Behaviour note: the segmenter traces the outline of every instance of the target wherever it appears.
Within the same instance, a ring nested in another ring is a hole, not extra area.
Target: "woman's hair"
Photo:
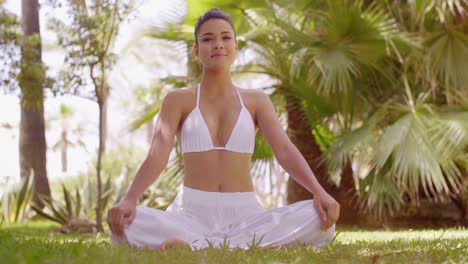
[[[211,19],[220,19],[224,20],[230,24],[234,32],[234,36],[236,36],[236,32],[231,19],[227,14],[218,8],[211,8],[203,15],[199,18],[195,26],[195,33],[194,31],[195,37],[195,45],[198,45],[198,42],[197,35],[199,31],[201,26],[206,22]]]

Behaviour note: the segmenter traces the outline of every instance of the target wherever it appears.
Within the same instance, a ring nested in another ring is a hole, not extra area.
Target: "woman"
[[[219,9],[209,9],[199,20],[195,28],[195,53],[204,68],[202,82],[191,88],[173,90],[164,98],[156,125],[150,151],[138,171],[126,197],[108,211],[108,220],[111,240],[117,243],[123,242],[136,246],[145,246],[162,249],[185,246],[195,249],[205,248],[210,244],[219,247],[224,241],[231,248],[247,248],[254,243],[260,246],[283,246],[305,244],[321,247],[327,244],[332,240],[339,213],[339,205],[319,184],[303,157],[283,130],[269,96],[261,91],[241,89],[234,85],[230,76],[230,67],[235,59],[238,48],[235,30],[229,17]],[[314,199],[299,202],[283,207],[265,211],[256,198],[253,188],[250,171],[256,128],[258,128],[271,147],[278,162],[294,179],[314,195]],[[138,198],[157,178],[166,165],[172,148],[175,135],[181,143],[185,169],[184,186],[168,209],[164,211],[137,205]]]

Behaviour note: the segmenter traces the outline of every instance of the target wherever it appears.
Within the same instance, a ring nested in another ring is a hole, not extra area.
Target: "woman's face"
[[[237,53],[237,42],[235,38],[234,32],[230,24],[226,21],[222,19],[211,19],[202,24],[197,35],[198,45],[194,45],[195,53],[203,65],[204,69],[219,70],[224,68],[229,70],[230,66],[234,61]]]

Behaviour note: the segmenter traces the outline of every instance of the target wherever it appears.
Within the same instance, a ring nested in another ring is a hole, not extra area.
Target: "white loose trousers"
[[[247,249],[254,243],[260,247],[273,246],[271,247],[286,246],[309,245],[320,247],[327,245],[333,238],[335,230],[335,224],[327,230],[320,230],[321,222],[312,200],[308,200],[269,210],[265,210],[258,201],[254,192],[210,192],[193,189],[184,186],[169,207],[165,211],[144,206],[137,206],[136,215],[133,222],[125,228],[123,237],[118,237],[109,232],[111,240],[115,243],[126,243],[132,246],[142,247],[159,248],[162,242],[169,239],[177,239],[186,241],[193,251],[210,246],[221,247],[224,242],[232,249],[237,247]]]

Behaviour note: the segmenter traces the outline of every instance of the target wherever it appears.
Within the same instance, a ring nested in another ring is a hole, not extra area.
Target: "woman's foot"
[[[166,249],[177,248],[186,248],[190,249],[190,245],[186,242],[182,240],[176,239],[168,239],[163,242],[160,247],[161,250],[166,251]]]

